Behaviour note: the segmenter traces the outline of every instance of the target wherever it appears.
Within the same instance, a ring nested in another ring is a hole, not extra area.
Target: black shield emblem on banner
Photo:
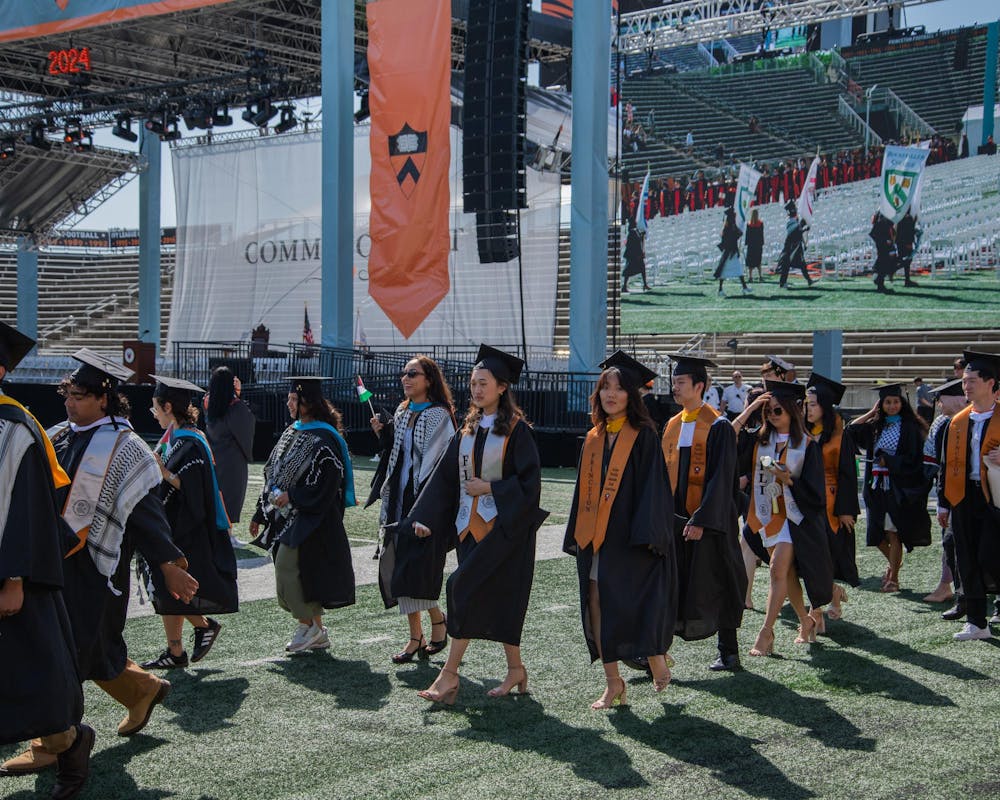
[[[398,185],[405,196],[409,199],[419,181],[426,157],[428,136],[426,131],[416,131],[407,122],[398,133],[388,137],[388,144],[390,161],[395,172]]]

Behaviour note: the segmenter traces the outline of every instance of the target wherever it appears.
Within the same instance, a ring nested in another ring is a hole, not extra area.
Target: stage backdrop
[[[321,207],[320,172],[320,133],[314,132],[174,149],[173,164],[177,210],[177,262],[168,340],[245,340],[260,322],[269,327],[271,344],[302,341],[303,308],[308,303],[315,339],[320,341]],[[363,125],[355,127],[355,215],[354,278],[355,340],[368,345],[408,345],[416,349],[423,345],[488,341],[509,344],[521,342],[521,310],[517,263],[479,265],[473,214],[461,214],[461,131],[451,127],[449,292],[407,340],[369,296],[367,262],[369,251],[369,128]],[[560,189],[557,175],[528,171],[529,208],[522,212],[524,322],[528,345],[551,347],[555,312]]]

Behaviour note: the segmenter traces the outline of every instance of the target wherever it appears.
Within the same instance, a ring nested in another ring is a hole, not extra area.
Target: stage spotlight
[[[184,122],[189,131],[196,129],[210,129],[214,123],[214,108],[210,107],[204,100],[196,100],[189,105],[183,115]]]
[[[16,155],[16,140],[11,136],[0,141],[0,162],[7,162],[12,160]]]
[[[213,115],[212,120],[213,126],[231,126],[233,123],[233,119],[229,112],[228,106],[224,105],[216,108]]]
[[[130,114],[118,114],[115,119],[115,124],[111,131],[114,136],[133,143],[138,140],[138,134],[131,129],[132,121]]]
[[[168,119],[165,124],[164,131],[160,136],[161,141],[173,141],[181,139],[181,133],[178,126],[178,122],[176,118],[172,119]]]
[[[71,143],[77,142],[83,137],[83,131],[80,117],[67,117],[64,123],[64,143]]]
[[[74,144],[74,150],[77,152],[89,152],[93,150],[93,141],[92,137],[93,133],[91,130],[83,130],[80,137]]]
[[[359,93],[360,108],[354,115],[355,123],[359,123],[370,117],[369,98],[369,93],[367,88]]]
[[[269,100],[265,99],[260,101],[257,105],[257,110],[248,117],[246,112],[244,112],[243,119],[258,127],[265,127],[270,120],[279,113],[279,110],[273,106]]]
[[[291,130],[298,125],[298,121],[296,117],[294,107],[290,105],[280,107],[281,114],[280,121],[274,127],[274,132],[278,134],[282,134]]]
[[[145,121],[144,126],[146,129],[152,133],[162,137],[165,130],[165,124],[163,116],[161,115],[158,117],[151,117]]]
[[[52,144],[45,136],[45,124],[39,120],[32,128],[27,138],[27,143],[31,146],[47,152],[51,148]]]

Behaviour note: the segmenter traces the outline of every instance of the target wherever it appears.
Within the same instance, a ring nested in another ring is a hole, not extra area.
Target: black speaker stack
[[[463,113],[463,204],[465,213],[476,213],[477,241],[481,263],[507,262],[518,256],[517,210],[527,206],[525,183],[524,148],[526,125],[526,97],[529,0],[478,0],[469,4],[465,54],[465,83]]]

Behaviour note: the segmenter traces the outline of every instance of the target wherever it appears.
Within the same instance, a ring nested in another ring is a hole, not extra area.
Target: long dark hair
[[[592,423],[595,427],[606,422],[608,417],[601,403],[600,392],[607,384],[608,378],[613,376],[617,377],[619,384],[627,393],[628,398],[626,412],[628,423],[637,430],[647,426],[655,431],[655,427],[639,392],[639,385],[628,370],[623,371],[615,367],[610,367],[602,372],[598,379],[590,399]]]
[[[321,397],[317,400],[311,401],[303,399],[301,395],[298,395],[299,418],[304,410],[313,420],[327,423],[337,429],[338,432],[343,433],[343,424],[341,412],[328,399]]]
[[[908,422],[915,424],[920,431],[923,438],[925,439],[929,428],[926,422],[914,412],[905,395],[901,393],[900,395],[887,395],[890,396],[898,396],[901,401],[901,408],[899,414],[903,423]],[[880,397],[874,422],[874,440],[877,441],[879,436],[886,426],[886,415],[883,408],[884,398]]]
[[[797,400],[793,397],[772,395],[771,399],[777,402],[790,417],[789,440],[793,447],[799,447],[805,435],[804,419],[802,411]],[[766,409],[762,409],[762,423],[757,439],[762,443],[769,441],[773,428],[770,422],[770,415],[766,413]]]
[[[420,365],[423,372],[428,381],[428,401],[445,407],[454,418],[455,407],[453,397],[449,386],[439,366],[433,359],[423,354],[417,354],[409,361],[417,361]],[[406,398],[400,403],[400,409],[407,404]]]
[[[807,395],[812,395],[816,400],[822,411],[822,423],[823,429],[818,440],[820,444],[825,444],[831,439],[835,431],[838,415],[834,408],[833,398],[826,389],[820,386],[814,386],[807,387]]]
[[[224,417],[236,396],[234,376],[232,370],[226,365],[215,367],[210,377],[208,402],[206,413],[208,421],[212,422],[220,420]]]
[[[505,387],[505,391],[501,393],[495,420],[492,427],[492,432],[498,435],[505,436],[509,435],[519,419],[530,425],[526,419],[523,411],[518,405],[512,389],[508,383],[498,380],[499,385]],[[471,435],[476,432],[483,415],[482,410],[470,399],[469,407],[466,413],[462,428],[462,433]]]

